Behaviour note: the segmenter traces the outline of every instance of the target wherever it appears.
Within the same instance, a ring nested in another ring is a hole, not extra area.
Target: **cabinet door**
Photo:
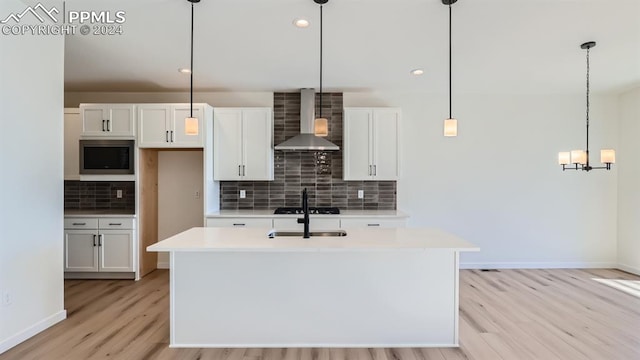
[[[272,218],[225,218],[206,218],[206,227],[221,227],[252,228],[272,228]]]
[[[373,166],[371,156],[371,128],[372,118],[371,109],[361,108],[347,108],[344,112],[343,162],[344,172],[343,176],[344,180],[372,180]]]
[[[108,136],[107,129],[107,120],[108,116],[105,105],[81,105],[80,109],[82,121],[82,136]]]
[[[167,105],[158,105],[151,104],[147,105],[138,105],[138,146],[142,148],[166,147],[170,147],[170,135],[168,125],[170,124],[171,114],[171,106]]]
[[[354,218],[350,219],[341,219],[341,229],[358,228],[393,228],[406,227],[406,218],[382,218],[384,219],[376,218]]]
[[[399,129],[400,113],[398,109],[390,108],[386,109],[373,109],[373,162],[373,178],[376,180],[397,180],[399,176]]]
[[[245,109],[242,113],[243,121],[242,125],[243,137],[243,159],[242,180],[254,181],[259,180],[273,180],[274,176],[273,167],[273,126],[271,109]]]
[[[241,109],[214,109],[214,127],[213,131],[214,143],[214,165],[214,180],[240,180],[242,173],[242,113]]]
[[[336,230],[340,229],[340,219],[336,218],[326,219],[328,218],[322,218],[322,215],[310,217],[309,225],[310,231],[332,230]],[[273,228],[280,231],[284,230],[295,231],[304,231],[304,224],[299,224],[297,221],[298,218],[285,217],[287,218],[273,218]],[[302,215],[299,216],[302,218]]]
[[[133,257],[133,231],[129,230],[100,230],[99,247],[99,271],[104,272],[134,272]]]
[[[109,136],[126,137],[133,137],[135,134],[135,120],[134,105],[126,104],[121,105],[110,105],[106,108],[107,116],[107,122],[106,127]]]
[[[64,239],[64,271],[71,272],[94,272],[98,271],[98,263],[97,230],[65,230]]]
[[[82,130],[82,123],[79,109],[75,108],[76,109],[65,109],[64,116],[64,180],[80,180],[79,169],[79,141]]]
[[[173,132],[172,137],[173,143],[171,144],[175,147],[200,148],[204,148],[204,129],[203,125],[204,113],[204,106],[200,105],[194,105],[193,112],[193,117],[198,118],[198,128],[199,130],[197,135],[189,135],[185,134],[185,118],[190,117],[190,104],[174,106],[172,110],[172,124],[171,128]]]

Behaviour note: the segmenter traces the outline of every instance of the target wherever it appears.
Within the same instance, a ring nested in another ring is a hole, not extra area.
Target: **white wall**
[[[63,291],[63,253],[62,246],[63,224],[63,86],[64,36],[10,36],[0,35],[0,117],[2,132],[0,148],[0,290],[5,296],[8,292],[13,302],[7,306],[0,305],[0,354],[40,331],[65,318]],[[24,10],[25,4],[17,0],[2,0],[0,4],[0,15]]]
[[[65,107],[77,107],[82,103],[181,103],[189,103],[189,92],[160,92],[156,93],[134,92],[65,92]],[[221,107],[273,107],[273,92],[194,92],[194,102],[208,103],[209,105]]]
[[[404,93],[344,93],[344,106],[400,106],[403,112],[402,177],[398,184],[398,207],[410,214],[409,226],[438,226],[482,247],[482,252],[462,254],[461,262],[468,267],[581,267],[616,266],[616,200],[617,170],[584,172],[562,171],[557,162],[557,151],[585,148],[585,108],[584,95],[454,95],[454,116],[458,118],[459,136],[455,138],[443,138],[443,120],[448,114],[448,97],[426,94]],[[599,164],[599,148],[615,147],[617,143],[617,102],[615,97],[592,97],[591,122],[591,139],[592,159]]]
[[[640,221],[640,174],[640,168],[638,158],[640,154],[640,87],[622,95],[619,102],[620,112],[620,125],[619,148],[617,152],[617,160],[619,169],[618,190],[618,260],[620,268],[640,275]]]
[[[158,242],[193,227],[204,227],[203,186],[203,151],[158,151]],[[158,268],[168,268],[169,262],[168,253],[158,253]],[[200,193],[200,198],[196,198],[196,192]]]

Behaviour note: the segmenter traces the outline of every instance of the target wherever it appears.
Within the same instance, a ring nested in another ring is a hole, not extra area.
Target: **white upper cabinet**
[[[399,108],[345,108],[344,116],[343,160],[344,170],[344,180],[398,180],[400,172],[400,159],[399,142],[401,112]]]
[[[213,172],[214,180],[245,180],[249,181],[264,180],[273,180],[273,124],[271,108],[214,108],[213,151],[214,162]]]
[[[134,105],[130,104],[80,104],[80,112],[82,120],[82,131],[81,135],[84,137],[106,137],[133,138],[135,135],[135,116]]]
[[[185,132],[185,118],[190,116],[190,104],[142,104],[138,106],[138,146],[142,148],[202,148],[204,145],[205,115],[205,104],[194,104],[193,109],[193,117],[198,118],[198,128],[199,130],[197,135],[187,135]]]

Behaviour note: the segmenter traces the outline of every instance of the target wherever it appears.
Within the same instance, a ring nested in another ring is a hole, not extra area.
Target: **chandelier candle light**
[[[457,119],[452,117],[452,9],[451,5],[457,2],[457,0],[442,0],[442,4],[449,6],[449,118],[444,120],[444,137],[453,137],[457,136]]]
[[[596,167],[590,166],[589,151],[589,114],[590,102],[589,98],[590,94],[590,77],[589,79],[590,70],[589,53],[591,48],[595,47],[596,43],[591,41],[581,44],[581,48],[587,50],[586,60],[587,64],[586,89],[586,150],[573,150],[569,152],[560,152],[558,155],[558,162],[562,167],[563,170],[577,170],[590,171],[594,169],[604,169],[609,170],[611,169],[611,165],[615,163],[615,150],[611,149],[605,149],[601,150],[601,162],[606,166]],[[575,166],[568,166],[572,164]]]
[[[199,132],[198,119],[193,116],[193,57],[194,19],[194,4],[200,2],[200,0],[188,0],[191,4],[191,35],[190,70],[190,116],[185,119],[185,135],[198,135]]]

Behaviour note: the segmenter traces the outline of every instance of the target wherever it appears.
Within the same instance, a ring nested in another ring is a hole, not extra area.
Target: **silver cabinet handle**
[[[83,226],[87,224],[84,222],[82,223],[73,223],[74,226]]]
[[[106,131],[105,128],[105,124],[106,120],[103,119],[102,122],[102,130],[103,132]]]
[[[103,241],[104,237],[104,234],[99,234],[98,238],[99,242],[98,240],[98,246],[102,246]]]
[[[372,167],[373,166],[369,165],[369,170],[368,175],[371,176],[372,174]]]
[[[377,176],[377,165],[373,165],[373,171],[374,169],[373,174],[375,176]]]
[[[381,225],[378,223],[370,223],[368,224],[367,225],[367,226],[372,227],[378,227]]]
[[[93,237],[93,246],[96,247],[96,239],[97,235],[94,234]]]
[[[120,226],[123,224],[121,223],[109,223],[110,226]]]
[[[245,165],[242,165],[242,176],[246,176],[246,174],[245,169],[246,169]]]
[[[168,144],[169,140],[169,132],[167,129],[165,136],[165,142],[167,142]]]
[[[244,223],[234,223],[233,226],[246,226],[246,224]]]
[[[238,165],[238,176],[242,176],[241,170],[241,166],[243,165]]]
[[[111,121],[109,118],[107,121],[107,131],[111,131]]]
[[[171,141],[172,143],[175,142],[174,139],[174,132],[172,129],[171,134]]]

